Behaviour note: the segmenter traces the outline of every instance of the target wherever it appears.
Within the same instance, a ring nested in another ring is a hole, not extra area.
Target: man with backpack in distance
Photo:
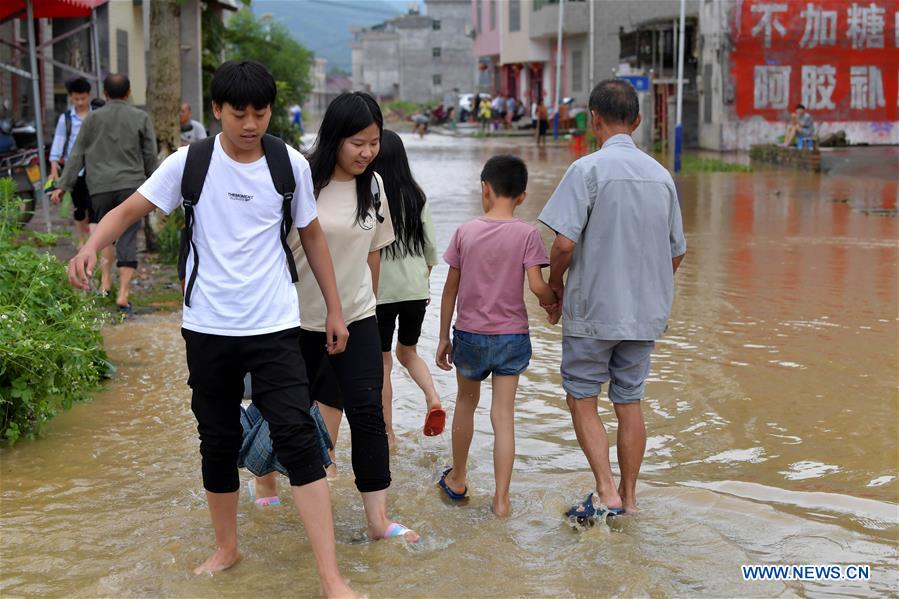
[[[67,157],[71,152],[83,121],[91,111],[90,101],[91,83],[83,77],[76,77],[65,82],[70,105],[58,119],[49,155],[51,168],[50,179],[54,182],[58,180]],[[89,235],[89,194],[86,183],[84,169],[82,169],[70,197],[74,207],[73,218],[77,224],[79,239],[78,246],[83,245]],[[106,284],[110,278],[106,273]]]
[[[276,96],[276,82],[263,65],[250,61],[222,63],[212,78],[211,91],[213,114],[222,124],[222,134],[180,149],[166,159],[156,172],[132,195],[105,217],[85,246],[69,263],[69,278],[74,286],[85,288],[95,262],[94,252],[157,207],[170,214],[181,203],[186,211],[181,263],[186,279],[182,334],[185,340],[193,409],[198,422],[203,481],[216,538],[216,551],[193,572],[199,574],[227,569],[237,562],[238,457],[243,437],[240,414],[244,374],[250,372],[254,382],[254,403],[269,424],[275,451],[289,474],[294,503],[312,547],[325,597],[353,596],[338,570],[330,497],[309,402],[308,382],[299,344],[300,309],[293,282],[296,270],[285,239],[288,231],[295,226],[327,306],[327,352],[334,354],[343,351],[348,337],[326,240],[318,221],[309,165],[299,152],[266,133]]]

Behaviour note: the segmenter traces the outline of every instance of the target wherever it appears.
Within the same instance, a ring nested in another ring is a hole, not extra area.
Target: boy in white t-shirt
[[[277,91],[273,77],[261,64],[246,61],[222,63],[212,79],[211,92],[214,116],[222,123],[222,133],[217,136],[200,197],[193,209],[194,223],[186,276],[195,275],[183,310],[183,327],[192,394],[191,407],[198,421],[203,480],[216,537],[217,551],[195,570],[197,574],[227,569],[240,559],[237,552],[238,456],[242,440],[240,413],[244,373],[250,372],[254,380],[254,402],[269,424],[276,453],[289,473],[294,502],[313,549],[323,593],[328,597],[352,595],[338,571],[330,498],[309,403],[308,382],[299,344],[299,306],[281,237],[283,197],[275,189],[262,144]],[[187,146],[168,157],[138,191],[104,217],[82,250],[69,262],[69,278],[73,285],[87,290],[97,250],[114,241],[124,229],[158,207],[168,214],[181,204],[181,183],[188,152]],[[286,148],[296,183],[290,213],[327,306],[327,352],[342,353],[348,337],[326,240],[318,221],[309,165],[298,151]]]

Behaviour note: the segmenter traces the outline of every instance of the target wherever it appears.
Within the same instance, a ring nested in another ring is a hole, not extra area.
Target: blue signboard
[[[636,91],[641,92],[645,92],[649,91],[649,76],[622,76],[619,78],[629,81]]]

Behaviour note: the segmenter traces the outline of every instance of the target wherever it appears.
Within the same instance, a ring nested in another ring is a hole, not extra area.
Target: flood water
[[[447,506],[434,482],[450,455],[448,434],[434,440],[420,436],[425,404],[408,376],[396,369],[394,415],[399,447],[392,457],[392,514],[424,536],[419,545],[364,541],[364,514],[351,477],[347,430],[343,431],[337,458],[342,474],[332,486],[339,561],[354,587],[374,597],[669,596],[875,596],[899,594],[899,482],[897,478],[897,260],[899,233],[896,178],[770,172],[686,175],[679,180],[689,253],[677,275],[676,299],[667,335],[658,343],[644,407],[649,438],[639,491],[640,514],[582,532],[571,531],[560,514],[592,486],[592,477],[576,441],[559,383],[560,329],[543,323],[535,298],[528,297],[535,357],[521,383],[517,407],[517,462],[512,487],[513,517],[502,521],[491,516],[492,472],[489,391],[485,383],[472,452],[469,504]],[[283,508],[259,509],[242,493],[239,528],[244,561],[228,572],[195,579],[189,571],[209,553],[213,541],[199,475],[199,457],[177,314],[141,316],[106,331],[107,350],[120,372],[94,400],[54,419],[44,438],[2,450],[0,592],[4,596],[120,597],[125,596],[316,596],[319,590],[309,546],[281,480]],[[479,213],[478,174],[486,157],[501,150],[519,153],[531,167],[529,195],[519,214],[532,222],[572,158],[565,149],[535,149],[431,135],[424,140],[405,137],[414,172],[431,200],[441,253],[457,225]],[[740,564],[870,564],[869,582],[745,582]],[[420,351],[432,365],[445,267],[436,268]],[[455,378],[433,367],[436,383],[451,411]],[[615,418],[605,398],[600,409],[614,439]],[[894,148],[883,155],[899,164]]]

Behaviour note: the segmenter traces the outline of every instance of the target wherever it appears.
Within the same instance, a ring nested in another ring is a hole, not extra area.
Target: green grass
[[[682,159],[682,174],[691,174],[703,172],[752,172],[751,166],[742,164],[727,162],[713,158],[703,158],[691,155],[685,155]]]

